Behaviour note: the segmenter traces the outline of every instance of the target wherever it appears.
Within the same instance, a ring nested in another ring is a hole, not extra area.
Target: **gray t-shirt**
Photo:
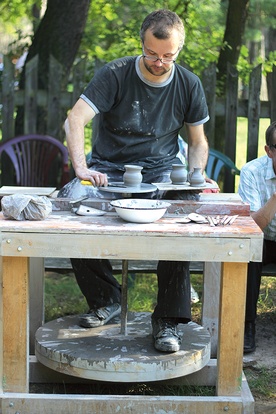
[[[188,70],[177,64],[173,65],[172,73],[166,82],[159,84],[149,82],[143,76],[139,69],[139,56],[121,58],[111,62],[99,69],[81,96],[94,110],[97,114],[93,121],[93,138],[92,161],[124,171],[124,164],[133,163],[140,165],[145,169],[166,169],[173,163],[178,152],[178,134],[184,123],[191,125],[198,125],[207,122],[209,118],[204,92],[199,78]]]

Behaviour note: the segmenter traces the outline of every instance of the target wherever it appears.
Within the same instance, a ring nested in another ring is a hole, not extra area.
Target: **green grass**
[[[65,315],[79,314],[87,311],[87,304],[78,286],[73,273],[63,275],[49,272],[45,278],[45,322],[52,320]],[[128,287],[128,305],[130,311],[152,312],[156,304],[157,284],[156,274],[138,274],[129,276]],[[263,277],[262,280],[258,304],[258,314],[260,318],[269,315],[276,320],[276,277]],[[191,274],[191,283],[198,294],[200,299],[198,303],[192,305],[192,315],[195,322],[200,323],[201,310],[202,304],[203,274]],[[120,283],[121,278],[118,274],[117,278]]]
[[[63,274],[59,274],[48,272],[45,278],[45,322],[49,321],[65,315],[79,314],[87,311],[87,304],[77,284],[73,273]],[[156,302],[157,280],[156,274],[135,274],[129,275],[128,288],[128,305],[130,311],[153,312]],[[202,275],[191,275],[191,281],[196,291],[201,295],[202,293]],[[199,322],[201,308],[201,302],[193,305],[194,319]],[[121,275],[115,277],[121,282]]]
[[[276,375],[275,370],[273,371],[269,370],[265,367],[257,367],[251,366],[253,367],[247,368],[246,367],[244,371],[248,382],[249,383],[252,394],[258,396],[259,400],[261,398],[268,400],[276,401]]]

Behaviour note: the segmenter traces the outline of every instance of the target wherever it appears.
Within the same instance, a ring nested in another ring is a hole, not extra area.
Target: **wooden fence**
[[[71,108],[78,98],[85,85],[85,59],[81,61],[73,67],[70,86],[70,90],[62,90],[61,83],[62,66],[51,56],[50,63],[50,70],[48,90],[38,90],[37,74],[38,70],[38,57],[36,56],[26,64],[25,83],[25,90],[18,90],[15,86],[14,66],[8,58],[4,57],[4,71],[2,77],[2,90],[0,94],[0,99],[2,122],[2,141],[14,136],[15,116],[16,111],[19,106],[24,106],[24,133],[36,133],[37,109],[40,105],[47,110],[47,134],[54,136],[63,141],[64,137],[61,132],[62,118],[65,112]],[[227,154],[235,163],[237,130],[237,117],[248,117],[247,157],[247,161],[257,157],[258,152],[259,118],[268,118],[272,121],[276,119],[276,65],[271,75],[271,101],[260,101],[262,69],[261,64],[253,69],[250,75],[250,81],[248,91],[248,99],[240,99],[238,91],[239,81],[238,72],[232,67],[228,67],[226,99],[216,98],[216,69],[213,65],[204,72],[202,79],[210,114],[210,120],[206,125],[206,134],[208,138],[210,147],[215,148],[215,123],[216,117],[223,117],[225,124],[223,136],[219,138],[225,148],[216,148]]]

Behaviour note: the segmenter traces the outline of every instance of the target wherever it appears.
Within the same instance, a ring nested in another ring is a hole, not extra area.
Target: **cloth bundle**
[[[45,196],[28,195],[20,194],[16,194],[8,196],[4,196],[1,201],[1,205],[3,214],[5,218],[10,219],[21,220],[42,220],[47,218],[52,211],[52,204],[50,200]]]

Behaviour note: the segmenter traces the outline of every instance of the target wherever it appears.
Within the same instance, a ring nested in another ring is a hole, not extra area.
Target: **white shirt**
[[[276,191],[276,176],[273,168],[272,159],[266,155],[253,160],[247,163],[241,168],[240,181],[238,192],[244,202],[250,203],[250,209],[253,213],[257,211],[267,203],[267,202]],[[264,239],[276,241],[276,215],[271,222],[264,230]]]

